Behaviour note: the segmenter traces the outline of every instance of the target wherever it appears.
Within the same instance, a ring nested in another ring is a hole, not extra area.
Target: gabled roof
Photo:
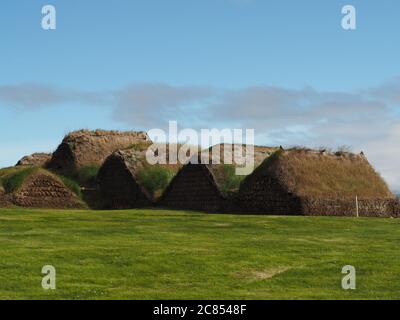
[[[47,163],[51,158],[51,154],[49,153],[34,153],[32,154],[24,157],[20,159],[16,165],[17,166],[23,166],[27,165],[36,166],[45,166]]]
[[[137,184],[142,193],[150,200],[159,196],[161,194],[154,194],[146,188],[146,183],[141,180],[143,172],[150,171],[156,168],[163,168],[168,170],[168,172],[176,173],[181,167],[180,163],[172,164],[167,163],[163,164],[156,164],[154,165],[149,163],[146,157],[146,152],[151,152],[161,157],[164,153],[168,163],[169,156],[168,145],[164,148],[159,145],[148,142],[144,143],[134,144],[128,148],[116,151],[109,156],[104,163],[100,171],[101,172],[113,161],[119,161],[128,171],[131,177]],[[112,170],[112,168],[108,168],[107,170]],[[162,192],[163,190],[158,191]]]
[[[16,205],[24,207],[47,208],[84,208],[86,206],[78,196],[71,190],[67,186],[61,178],[48,171],[38,167],[26,166],[28,167],[14,167],[17,169],[3,176],[2,179],[5,184],[3,198],[5,196],[11,202]]]
[[[48,163],[50,168],[62,170],[70,169],[74,169],[85,166],[94,165],[101,165],[105,158],[115,151],[119,149],[127,148],[133,144],[143,142],[149,142],[150,139],[145,132],[139,131],[138,132],[132,131],[123,132],[117,131],[113,131],[97,130],[93,131],[85,130],[73,131],[67,135],[54,153],[50,162]]]
[[[253,150],[253,154],[250,153],[251,151],[247,145],[231,144],[217,144],[207,149],[203,150],[202,154],[196,157],[198,163],[204,165],[210,173],[219,191],[225,196],[229,195],[230,193],[238,190],[240,183],[245,177],[236,174],[236,168],[244,166],[250,157],[254,156],[254,169],[279,148],[262,146],[250,146]],[[208,159],[203,154],[208,151]],[[190,162],[195,163],[194,158]]]
[[[347,152],[339,152],[335,153],[315,150],[297,149],[291,149],[289,150],[280,150],[264,161],[244,182],[246,188],[251,186],[251,184],[269,177],[273,178],[290,193],[302,197],[338,197],[343,198],[356,196],[366,198],[393,198],[393,196],[384,180],[381,177],[374,169],[363,154],[355,154]]]

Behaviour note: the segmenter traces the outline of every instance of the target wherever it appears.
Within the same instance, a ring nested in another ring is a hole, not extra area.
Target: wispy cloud
[[[210,105],[209,99],[212,99],[216,94],[216,90],[208,87],[192,86],[177,87],[166,84],[141,84],[139,85],[133,85],[114,92],[115,106],[114,116],[115,120],[131,125],[153,127],[159,127],[166,123],[169,119],[178,119],[182,121],[185,119],[189,121],[193,116],[198,117],[202,110],[197,110],[197,106],[201,105],[201,107]]]
[[[87,105],[95,105],[106,104],[110,96],[108,93],[104,93],[76,90],[60,89],[52,86],[28,83],[12,85],[6,85],[0,86],[0,103],[8,107],[16,108],[20,110],[34,110],[39,108],[50,107],[68,103],[81,103]]]

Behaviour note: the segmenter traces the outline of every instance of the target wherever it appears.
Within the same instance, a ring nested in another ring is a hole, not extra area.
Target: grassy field
[[[287,217],[215,215],[188,212],[153,210],[104,211],[81,211],[0,209],[0,299],[338,299],[400,299],[400,220],[367,218]],[[357,268],[357,290],[345,291],[341,288],[341,267],[348,264],[353,265]],[[47,292],[41,288],[42,266],[51,264],[57,269],[57,290]]]

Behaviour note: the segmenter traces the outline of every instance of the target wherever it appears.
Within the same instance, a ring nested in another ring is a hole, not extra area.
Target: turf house
[[[344,152],[333,153],[324,151],[301,149],[294,149],[288,150],[279,150],[261,164],[252,174],[245,178],[240,187],[239,199],[244,205],[247,211],[252,213],[286,215],[316,215],[339,216],[399,216],[399,203],[389,189],[386,183],[370,164],[363,153],[359,154]]]

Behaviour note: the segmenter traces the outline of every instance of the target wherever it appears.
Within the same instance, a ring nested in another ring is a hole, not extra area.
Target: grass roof
[[[73,174],[76,169],[92,165],[100,166],[108,156],[117,150],[125,148],[137,142],[145,142],[150,140],[146,133],[141,131],[129,131],[125,132],[100,130],[91,131],[87,130],[78,130],[70,133],[66,135],[57,149],[52,155],[52,159],[48,162],[47,167],[54,169],[67,175]]]
[[[57,175],[39,167],[29,166],[15,166],[17,167],[12,167],[0,169],[0,186],[4,191],[6,193],[12,193],[17,191],[32,174],[39,172],[43,172],[52,176],[57,179],[61,180],[64,185],[80,198],[82,196],[79,184],[75,181],[66,177]]]
[[[275,177],[288,191],[299,196],[318,197],[353,197],[357,196],[367,198],[393,198],[393,196],[384,180],[374,169],[363,155],[358,155],[347,152],[330,153],[310,150],[298,149],[293,149],[286,151],[280,150],[264,161],[262,165],[258,167],[254,174],[259,175],[266,175]]]
[[[6,193],[11,193],[19,189],[19,188],[23,183],[27,177],[39,170],[39,168],[30,166],[26,167],[27,166],[20,166],[18,167],[14,167],[2,169],[0,171],[0,184],[3,188]]]

